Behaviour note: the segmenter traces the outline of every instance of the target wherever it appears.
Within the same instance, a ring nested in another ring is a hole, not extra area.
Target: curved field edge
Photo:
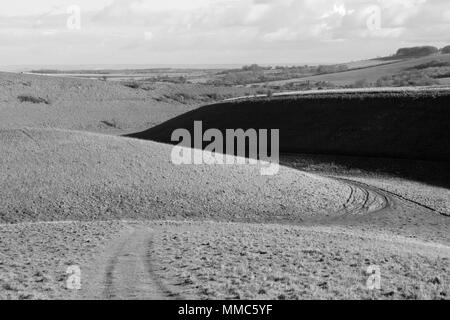
[[[261,176],[259,167],[251,165],[189,165],[177,166],[171,163],[171,146],[119,137],[58,130],[23,129],[0,131],[1,196],[0,201],[0,222],[13,223],[27,221],[94,220],[117,219],[214,219],[226,221],[286,221],[299,222],[305,219],[324,218],[339,215],[348,197],[350,190],[346,185],[337,181],[282,167],[276,176]]]
[[[280,159],[280,163],[286,166],[324,176],[340,177],[364,183],[377,188],[380,192],[418,204],[427,209],[443,215],[450,216],[450,192],[448,184],[450,180],[450,162],[417,161],[411,160],[399,160],[375,158],[347,157],[316,155],[294,154],[283,154]]]

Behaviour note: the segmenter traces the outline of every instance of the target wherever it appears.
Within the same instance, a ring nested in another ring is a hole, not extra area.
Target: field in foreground
[[[154,250],[158,267],[157,272],[170,287],[184,295],[207,299],[368,299],[374,298],[393,299],[448,299],[450,295],[450,286],[448,270],[450,266],[450,246],[417,241],[383,232],[374,232],[366,229],[338,227],[303,227],[272,225],[256,225],[205,223],[200,224],[186,223],[165,224],[156,231]],[[367,290],[367,268],[372,265],[380,266],[382,279],[382,290]]]
[[[119,222],[110,221],[93,223],[77,222],[0,225],[0,300],[9,299],[60,299],[72,297],[74,292],[67,290],[66,284],[67,276],[66,272],[68,267],[74,265],[83,266],[82,273],[85,271],[84,266],[93,261],[99,250],[112,240],[124,226]]]
[[[116,221],[112,222],[78,222],[0,225],[2,252],[0,259],[0,299],[41,299],[56,298],[81,299],[150,298],[167,299],[175,297],[210,299],[450,299],[450,279],[447,271],[450,266],[450,249],[448,245],[372,230],[368,227],[320,226],[301,226],[206,222],[138,222]],[[66,288],[66,269],[73,265],[80,266],[82,289],[78,292]],[[379,266],[381,273],[381,290],[370,290],[366,287],[368,266]]]
[[[361,205],[365,197],[354,199],[353,208],[346,213],[317,220],[288,220],[268,219],[282,224],[261,223],[256,217],[253,224],[205,221],[211,219],[228,220],[208,215],[197,217],[195,222],[163,221],[122,221],[119,216],[113,221],[0,224],[0,272],[0,298],[27,299],[67,298],[86,299],[148,298],[170,299],[175,297],[209,299],[414,299],[450,299],[450,281],[448,271],[450,264],[450,220],[445,216],[416,204],[377,189],[349,184],[343,184],[354,193],[375,192],[387,198],[387,206],[379,211],[369,212]],[[326,161],[305,156],[283,157],[283,164],[324,175],[331,175],[372,184],[388,181],[383,176],[348,170],[342,165],[325,165]],[[81,266],[82,274],[82,291],[75,292],[66,288],[66,268],[71,265]],[[367,290],[367,267],[375,265],[381,268],[381,290]],[[411,193],[421,196],[421,189],[406,188],[409,194],[396,190],[398,194],[420,201],[420,197],[411,197]],[[64,134],[65,142],[69,144],[72,133],[79,140],[83,134],[61,131],[52,134]],[[405,186],[406,181],[392,179],[386,189]],[[232,202],[226,197],[218,213],[223,213]],[[106,215],[94,215],[82,218],[92,220],[111,218]],[[166,203],[167,210],[176,210],[174,204]],[[205,212],[201,203],[197,203],[198,213]],[[49,132],[39,130],[33,133],[36,140],[38,131],[48,136]],[[285,173],[300,178],[292,169]],[[254,209],[257,202],[248,202],[247,206]],[[111,137],[112,141],[125,139]],[[88,135],[84,138],[104,136]],[[152,144],[140,142],[147,147]],[[299,196],[310,197],[305,193]]]

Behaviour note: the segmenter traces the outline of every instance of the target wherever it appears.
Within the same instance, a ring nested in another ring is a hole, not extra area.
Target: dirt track
[[[167,288],[155,272],[154,261],[155,257],[151,255],[153,248],[153,236],[155,231],[151,228],[138,223],[128,222],[125,230],[109,244],[102,255],[94,261],[87,269],[89,270],[84,280],[86,284],[77,298],[82,299],[128,299],[151,300],[178,299],[182,297]],[[348,200],[343,207],[340,217],[373,213],[385,209],[393,199],[389,199],[383,194],[378,192],[376,188],[364,187],[360,183],[340,180],[349,187],[350,191]]]
[[[347,203],[341,208],[342,212],[331,219],[305,222],[279,224],[263,223],[239,223],[200,221],[145,221],[26,223],[1,225],[6,256],[11,266],[7,271],[11,280],[0,278],[3,288],[17,287],[17,293],[8,289],[12,297],[63,297],[79,299],[175,299],[179,298],[232,299],[238,298],[279,299],[388,298],[409,299],[413,298],[436,299],[449,299],[450,284],[447,272],[450,261],[450,223],[448,218],[379,189],[360,182],[340,179],[349,190]],[[66,278],[64,274],[67,264],[79,264],[82,270],[82,290],[75,294],[62,287]],[[369,265],[380,265],[383,276],[383,290],[375,292],[365,289],[365,269]],[[20,276],[25,282],[36,279],[32,286],[27,285],[22,289],[13,283],[18,264],[33,267],[27,274],[39,274],[44,272],[45,280]],[[24,256],[16,251],[22,247],[27,253],[32,246],[41,261],[29,255],[29,262],[17,259]],[[74,237],[72,241],[67,241],[67,236]],[[28,288],[34,288],[31,296]],[[29,235],[24,240],[22,234]],[[42,238],[42,231],[47,238]],[[38,242],[42,247],[36,248]]]
[[[190,271],[184,269],[174,269],[171,265],[164,265],[164,261],[159,261],[158,253],[161,248],[154,248],[153,238],[155,234],[159,237],[167,230],[173,229],[168,221],[168,226],[162,225],[145,226],[140,223],[129,223],[126,232],[114,240],[102,256],[95,263],[92,274],[88,277],[101,279],[93,282],[81,292],[80,298],[128,299],[173,299],[191,297],[199,297],[196,289],[189,286],[190,280],[183,279],[182,273]],[[319,243],[329,237],[342,238],[341,232],[349,232],[354,239],[354,244],[367,241],[375,247],[381,247],[381,256],[388,256],[392,246],[407,255],[416,250],[422,251],[439,252],[438,257],[450,256],[450,251],[449,247],[438,242],[430,242],[425,239],[411,239],[380,233],[380,238],[374,238],[371,232],[367,233],[356,228],[342,226],[343,221],[349,222],[356,217],[365,218],[369,215],[384,214],[394,215],[401,209],[409,211],[411,205],[420,207],[413,202],[409,202],[390,193],[360,182],[339,178],[341,182],[347,185],[350,190],[348,201],[342,209],[344,213],[322,225],[321,223],[307,227],[299,227],[307,234],[319,230],[317,241]],[[202,238],[202,222],[197,226],[193,225],[195,237]],[[191,247],[182,250],[192,250],[196,246],[201,246],[201,243],[191,243]],[[247,270],[254,269],[256,265],[246,265]],[[219,223],[206,229],[222,227]],[[239,228],[252,228],[252,226],[240,225]],[[185,251],[182,260],[189,260]],[[200,282],[203,287],[210,285],[206,282]],[[181,229],[186,231],[193,227],[188,226]],[[389,244],[383,249],[385,240]],[[370,229],[370,223],[364,226]],[[429,259],[435,259],[432,253]],[[215,259],[212,255],[206,259]],[[275,226],[267,225],[267,229]],[[333,244],[339,248],[341,244]],[[330,228],[325,231],[320,228]],[[174,262],[181,257],[175,257]],[[103,266],[100,271],[97,266]],[[224,256],[230,255],[225,251]],[[214,294],[207,297],[214,298]],[[422,207],[423,211],[429,209]],[[176,225],[182,223],[172,222]],[[442,292],[446,294],[445,287]],[[231,230],[236,226],[230,226]],[[292,273],[290,277],[296,277]],[[413,293],[402,293],[406,295]]]
[[[130,299],[163,300],[173,296],[160,282],[153,270],[152,259],[150,255],[153,232],[151,228],[133,223],[126,223],[126,228],[121,234],[108,244],[101,255],[87,267],[88,271],[84,279],[84,285],[77,298],[80,299]]]

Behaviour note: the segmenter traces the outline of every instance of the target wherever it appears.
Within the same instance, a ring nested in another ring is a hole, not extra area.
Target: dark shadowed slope
[[[373,92],[365,93],[314,94],[297,97],[284,97],[269,99],[254,99],[211,105],[192,111],[146,131],[132,135],[132,137],[163,142],[170,142],[172,132],[178,128],[186,128],[192,132],[195,120],[202,121],[204,130],[211,128],[225,129],[252,128],[280,129],[280,147],[282,152],[325,154],[435,160],[450,161],[450,132],[448,128],[450,117],[450,91],[429,92],[428,91],[412,92],[382,93]]]
[[[450,91],[429,92],[425,91],[415,92],[365,93],[307,94],[300,97],[286,97],[246,100],[207,106],[185,114],[149,130],[132,135],[133,137],[164,142],[170,142],[172,131],[178,128],[186,128],[192,132],[194,120],[203,121],[203,129],[214,128],[224,129],[249,128],[280,128],[280,141],[281,151],[287,153],[320,154],[330,156],[328,162],[332,167],[340,158],[335,155],[343,155],[351,158],[341,163],[348,167],[388,174],[443,187],[450,187],[450,133],[448,125],[450,121]],[[391,158],[402,158],[402,161],[392,161]],[[374,157],[370,161],[361,158]],[[380,157],[387,158],[381,161]]]

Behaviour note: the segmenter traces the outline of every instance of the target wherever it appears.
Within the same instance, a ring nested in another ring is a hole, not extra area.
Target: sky
[[[169,64],[249,64],[332,63],[352,61],[392,54],[400,47],[420,45],[450,46],[450,2],[446,0],[38,0],[0,0],[0,65],[30,65]]]

